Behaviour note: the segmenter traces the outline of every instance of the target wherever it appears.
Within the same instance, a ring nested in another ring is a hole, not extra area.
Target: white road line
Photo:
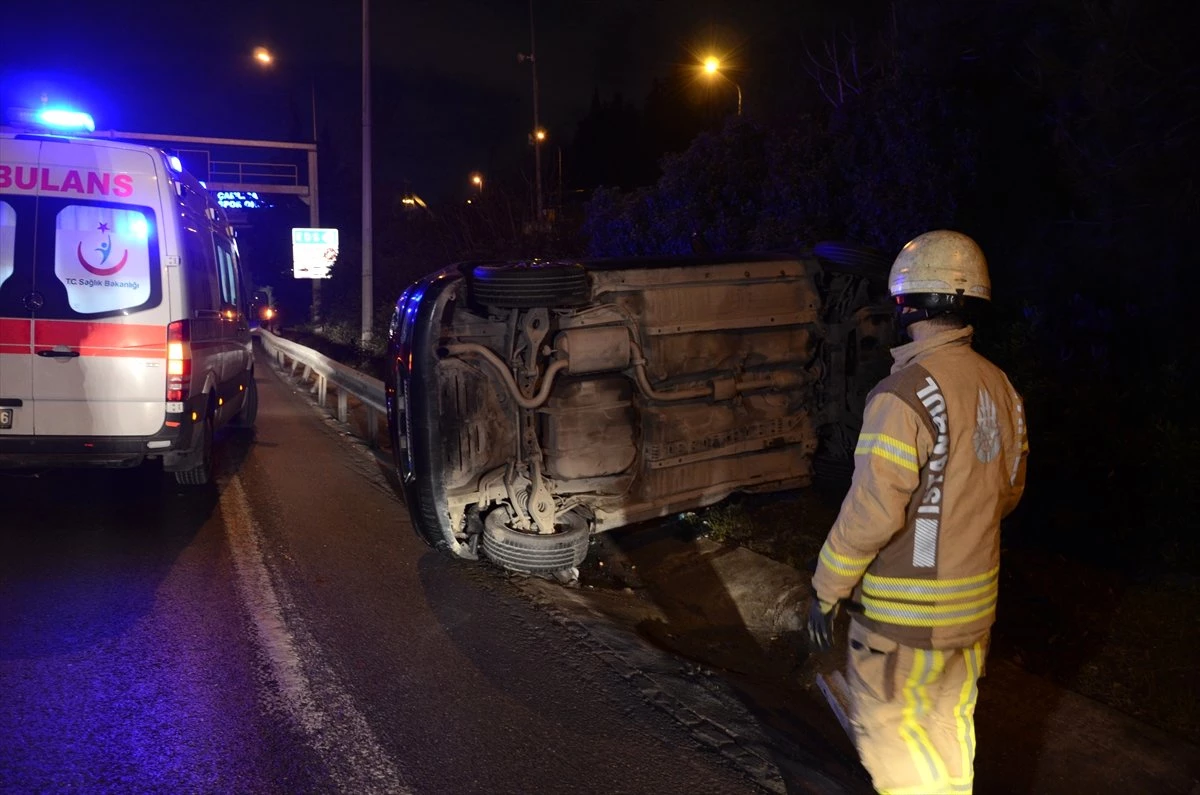
[[[331,667],[325,662],[320,648],[296,616],[289,597],[282,583],[274,584],[262,556],[261,533],[238,475],[232,476],[220,495],[220,507],[236,570],[238,591],[252,621],[259,649],[268,662],[277,693],[267,693],[268,703],[276,699],[330,772],[339,791],[347,793],[383,793],[405,795],[411,792]]]

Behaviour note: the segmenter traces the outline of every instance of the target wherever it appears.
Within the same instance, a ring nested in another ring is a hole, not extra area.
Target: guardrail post
[[[289,375],[294,382],[302,382],[325,411],[328,398],[329,382],[332,381],[337,397],[336,415],[339,422],[351,423],[349,398],[353,396],[366,412],[365,440],[371,448],[379,448],[378,439],[382,425],[386,420],[386,386],[380,380],[356,371],[317,352],[265,332],[260,337],[263,346],[276,361],[282,375]]]

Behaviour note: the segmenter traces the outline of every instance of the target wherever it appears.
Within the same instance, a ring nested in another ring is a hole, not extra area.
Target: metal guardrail
[[[350,412],[349,397],[354,397],[366,410],[366,442],[376,447],[381,417],[386,418],[386,405],[385,388],[382,381],[354,370],[316,351],[259,328],[254,331],[266,351],[276,362],[281,369],[289,370],[293,376],[299,374],[305,382],[315,377],[313,388],[318,404],[325,410],[330,384],[334,386],[337,399],[336,417],[342,423],[348,422]]]

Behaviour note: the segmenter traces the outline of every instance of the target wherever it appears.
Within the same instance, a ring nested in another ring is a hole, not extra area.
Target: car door
[[[249,368],[250,344],[250,335],[245,296],[240,277],[238,259],[233,241],[217,231],[213,236],[218,265],[218,271],[223,308],[229,314],[222,314],[222,357],[223,361],[222,378],[223,389],[228,389],[230,393],[235,392],[242,375]]]
[[[23,297],[30,293],[32,257],[32,231],[35,201],[30,197],[0,194],[0,435],[31,435],[33,431],[32,371],[32,316],[23,304]],[[11,167],[16,158],[9,141],[0,140],[0,161]]]
[[[163,289],[158,225],[161,214],[155,161],[147,151],[130,148],[47,141],[42,144],[39,167],[42,178],[38,196],[32,286],[27,300],[32,318],[32,396],[35,402],[33,431],[37,436],[86,437],[148,436],[160,430],[165,419],[166,329],[170,313]],[[117,192],[112,188],[118,175],[129,188]]]

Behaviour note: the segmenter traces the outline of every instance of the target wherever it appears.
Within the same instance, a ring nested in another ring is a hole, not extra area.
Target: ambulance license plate
[[[11,429],[13,420],[13,410],[10,408],[0,408],[0,429]]]

